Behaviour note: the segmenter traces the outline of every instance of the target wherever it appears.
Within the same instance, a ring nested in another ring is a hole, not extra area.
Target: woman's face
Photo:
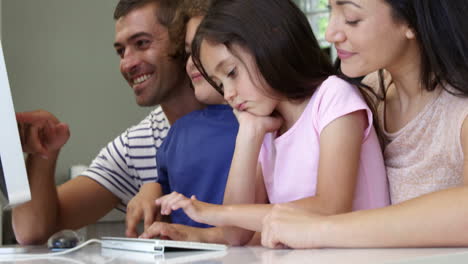
[[[335,45],[338,55],[341,60],[341,69],[343,73],[350,77],[356,77],[363,76],[380,69],[386,69],[390,71],[399,69],[412,60],[417,59],[419,53],[419,49],[413,32],[406,23],[396,21],[392,15],[391,7],[383,0],[329,0],[331,11],[329,25],[327,29],[326,36],[327,41]]]
[[[195,95],[197,100],[205,104],[220,104],[224,103],[223,96],[216,91],[203,77],[194,64],[192,60],[191,51],[191,45],[195,35],[197,29],[203,18],[204,17],[199,16],[191,18],[187,24],[186,28],[185,49],[186,52],[189,56],[186,65],[186,71],[191,80],[193,86],[195,91]]]

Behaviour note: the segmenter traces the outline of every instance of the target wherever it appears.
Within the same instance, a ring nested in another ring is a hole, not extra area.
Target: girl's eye
[[[227,77],[231,77],[231,78],[236,76],[236,68],[233,68],[227,75]]]
[[[220,84],[216,84],[216,89],[220,94],[224,96],[224,87],[222,83],[218,83]]]

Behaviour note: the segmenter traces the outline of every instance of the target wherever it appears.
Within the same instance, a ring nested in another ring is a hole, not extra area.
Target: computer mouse
[[[49,238],[47,244],[49,249],[57,249],[55,250],[72,248],[78,245],[81,239],[80,238],[79,234],[72,230],[63,230],[61,231],[56,233]]]

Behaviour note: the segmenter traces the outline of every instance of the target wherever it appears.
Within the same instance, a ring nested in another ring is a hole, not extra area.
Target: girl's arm
[[[291,203],[310,212],[328,215],[351,211],[353,202],[355,185],[359,166],[361,145],[365,128],[367,124],[364,111],[358,111],[336,119],[323,129],[320,138],[320,157],[317,190],[316,196],[302,199]],[[187,215],[195,221],[217,226],[234,226],[253,231],[262,231],[262,218],[267,215],[272,208],[271,204],[247,204],[225,205],[221,206],[204,203],[199,201],[193,196],[191,200],[179,194],[174,194],[174,198],[168,198],[160,201],[163,214],[168,214],[172,210],[183,209]],[[256,190],[263,190],[266,196],[265,188],[260,169],[257,175],[258,182]],[[244,195],[241,189],[238,196]]]
[[[254,229],[245,229],[234,226],[236,225],[232,225],[228,226],[221,227],[224,240],[229,241],[230,244],[239,245],[243,245],[247,244],[254,245],[258,245],[260,242],[260,233],[255,233],[251,231],[261,231]],[[269,203],[268,198],[266,191],[261,168],[260,164],[258,164],[257,169],[255,187],[255,197],[254,204],[263,204],[265,205]]]
[[[345,115],[333,121],[324,128],[320,135],[320,146],[318,174],[316,192],[315,196],[302,199],[292,202],[295,206],[306,210],[310,212],[324,215],[328,215],[348,212],[352,210],[357,178],[360,162],[362,144],[364,132],[368,124],[365,111],[362,110]]]
[[[246,112],[241,112],[233,110],[239,122],[239,131],[237,136],[235,149],[224,196],[223,204],[227,205],[232,204],[266,204],[268,201],[264,185],[261,167],[258,163],[258,158],[262,143],[266,133],[278,130],[282,122],[281,118],[277,117],[258,117]],[[252,240],[252,236],[257,237],[251,231],[233,226],[225,226],[221,228],[223,236],[230,244],[243,245]],[[256,179],[255,184],[252,179]]]
[[[320,154],[316,195],[291,202],[293,206],[307,211],[307,212],[325,215],[329,215],[348,212],[352,210],[354,194],[359,167],[364,132],[368,124],[365,111],[357,111],[341,117],[333,121],[323,129],[320,138]],[[226,206],[223,212],[215,216],[219,225],[228,225],[237,226],[249,230],[258,231],[262,230],[262,218],[269,213],[273,205],[253,205],[245,204],[243,205],[236,205]],[[261,177],[262,183],[264,189],[263,177]],[[308,184],[306,183],[296,183],[299,184]]]
[[[317,186],[316,195],[295,201],[289,203],[295,207],[300,208],[308,212],[325,215],[329,215],[348,212],[352,210],[356,182],[360,161],[360,156],[364,132],[368,124],[365,111],[357,111],[341,117],[333,121],[323,129],[320,138],[320,153]],[[225,208],[225,212],[218,215],[221,224],[238,226],[249,230],[262,231],[262,218],[269,213],[273,205],[232,205]]]
[[[417,247],[468,246],[468,121],[465,119],[461,133],[461,139],[464,156],[464,166],[463,170],[464,186],[440,191],[424,195],[393,206],[378,209],[362,211],[327,217],[294,213],[296,220],[291,220],[292,213],[284,213],[290,209],[276,208],[266,217],[263,231],[269,234],[267,238],[262,238],[263,245],[272,247],[276,244],[281,243],[298,247]],[[289,230],[301,230],[301,236],[287,238],[283,236]],[[283,216],[287,214],[289,219]]]
[[[278,117],[265,117],[255,116],[249,113],[233,110],[239,122],[239,129],[237,137],[235,149],[226,187],[223,204],[246,204],[267,203],[268,201],[261,172],[261,168],[258,162],[258,157],[264,137],[266,133],[278,130],[282,123],[282,119]],[[229,207],[223,207],[200,202],[195,200],[190,200],[178,193],[174,193],[157,200],[157,204],[161,205],[161,213],[168,215],[176,208],[184,208],[186,214],[195,221],[217,226],[224,226],[214,233],[217,241],[226,241],[232,245],[240,245],[248,243],[254,234],[250,231],[224,224],[225,220],[232,217],[236,218],[240,216],[236,214],[232,215],[229,211]],[[218,217],[221,211],[226,211],[226,215],[223,220]]]
[[[251,204],[255,202],[255,196],[256,184],[253,183],[261,171],[258,161],[259,154],[264,137],[266,133],[278,130],[282,122],[280,118],[276,117],[258,117],[246,112],[241,112],[233,110],[239,122],[239,129],[236,141],[235,149],[227,182],[224,197],[223,204],[243,204],[247,203]]]
[[[249,241],[253,233],[248,230],[255,231],[261,231],[261,220],[269,211],[272,205],[266,204],[268,200],[262,175],[260,169],[256,182],[252,184],[256,186],[255,195],[255,199],[252,204],[224,205],[219,205],[202,202],[197,200],[195,196],[188,198],[181,194],[174,192],[161,198],[156,200],[156,204],[161,206],[161,214],[168,215],[174,210],[183,209],[186,214],[194,221],[220,227],[225,227],[225,236],[231,238],[226,240],[242,237],[245,243]],[[239,227],[247,230],[242,230],[234,227]]]

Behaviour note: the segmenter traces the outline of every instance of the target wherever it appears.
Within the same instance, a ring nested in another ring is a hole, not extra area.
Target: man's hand
[[[139,192],[127,205],[126,224],[126,237],[138,237],[137,228],[138,223],[142,220],[144,221],[144,228],[145,232],[153,223],[153,222],[157,220],[160,215],[158,212],[158,207],[155,203],[156,199],[160,198],[162,192],[160,184],[154,182],[143,184]]]
[[[37,111],[17,113],[16,115],[23,151],[29,154],[37,154],[44,158],[49,158],[51,154],[57,152],[68,140],[70,136],[70,131],[68,125],[59,121],[55,116],[48,112],[43,110],[35,110]]]

